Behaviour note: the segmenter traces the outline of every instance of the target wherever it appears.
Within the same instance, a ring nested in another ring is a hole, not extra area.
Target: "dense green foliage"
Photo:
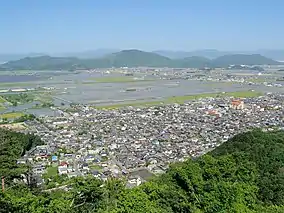
[[[74,178],[68,181],[70,190],[66,192],[58,189],[53,191],[32,191],[22,185],[18,185],[0,194],[0,212],[19,212],[26,213],[41,212],[45,213],[68,212],[73,213],[77,212],[134,213],[173,213],[177,212],[190,213],[215,213],[239,212],[256,213],[260,212],[269,213],[279,213],[284,212],[283,199],[283,175],[284,131],[265,133],[257,130],[236,136],[210,153],[194,160],[190,159],[184,162],[172,164],[166,173],[151,180],[135,188],[127,189],[123,180],[112,179],[105,182],[89,177]]]
[[[36,118],[35,115],[31,114],[23,114],[22,116],[9,119],[7,118],[3,118],[1,122],[0,123],[1,124],[5,124],[18,123],[22,123],[22,122],[34,120]]]
[[[19,165],[18,166],[17,161],[25,152],[29,150],[33,147],[43,144],[39,137],[35,136],[35,135],[19,133],[3,129],[0,129],[0,175],[5,177],[8,182],[15,178],[20,178],[21,174],[25,174],[27,171],[27,167],[25,166]]]
[[[258,171],[258,175],[257,184],[259,188],[259,198],[266,203],[276,204],[279,205],[279,204],[284,205],[284,140],[284,136],[283,132],[277,132],[272,135],[262,132],[250,132],[250,133],[238,135],[231,139],[230,143],[226,143],[214,150],[212,153],[213,156],[221,156],[227,154],[242,154],[244,159],[248,161],[253,162],[256,164]]]
[[[0,69],[7,70],[17,70],[21,69],[28,70],[65,70],[88,69],[99,68],[122,67],[161,67],[184,68],[192,68],[215,67],[226,67],[232,64],[242,65],[240,64],[255,65],[255,64],[262,65],[267,64],[276,65],[281,63],[257,54],[250,55],[240,54],[222,56],[212,60],[202,57],[194,56],[181,59],[172,59],[155,53],[136,50],[125,50],[108,55],[102,58],[90,59],[82,59],[66,57],[57,57],[43,56],[31,58],[31,57],[24,58],[16,61],[10,61],[0,66]]]
[[[24,115],[18,118],[15,118],[13,122],[15,123],[19,123],[27,121],[34,120],[36,118],[35,115],[31,114],[24,114]]]
[[[22,104],[34,101],[34,97],[31,95],[27,93],[20,93],[16,94],[8,94],[3,96],[4,99],[12,104],[14,105],[12,106],[17,106],[18,104]]]

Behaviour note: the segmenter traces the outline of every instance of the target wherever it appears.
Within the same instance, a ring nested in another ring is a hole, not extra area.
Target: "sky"
[[[103,48],[120,49],[163,50],[181,50],[188,51],[200,49],[237,50],[284,49],[284,15],[283,11],[284,5],[284,0],[148,0],[15,0],[0,0],[0,53],[27,53],[36,52],[43,53],[78,52]]]

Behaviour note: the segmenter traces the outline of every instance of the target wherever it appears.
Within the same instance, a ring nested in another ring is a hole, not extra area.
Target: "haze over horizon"
[[[0,13],[1,27],[0,44],[0,53],[52,53],[79,52],[100,49],[138,49],[146,51],[160,50],[189,51],[204,49],[216,49],[224,51],[248,51],[262,49],[284,49],[284,41],[282,37],[284,29],[280,27],[284,18],[282,11],[284,3],[276,0],[259,2],[255,0],[248,1],[226,2],[220,0],[212,2],[203,0],[197,1],[189,1],[183,0],[175,1],[171,0],[167,1],[158,0],[154,1],[146,0],[141,3],[128,0],[116,1],[112,0],[98,1],[87,0],[83,2],[69,1],[65,0],[59,1],[52,0],[48,1],[37,1],[33,0],[25,1],[11,1],[5,0],[1,2]]]

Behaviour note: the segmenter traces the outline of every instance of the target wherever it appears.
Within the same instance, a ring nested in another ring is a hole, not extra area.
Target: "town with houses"
[[[44,141],[45,145],[35,147],[18,160],[18,164],[27,164],[31,166],[31,173],[38,186],[44,185],[48,178],[48,173],[52,172],[57,175],[68,178],[89,175],[105,180],[111,177],[127,179],[127,187],[134,187],[146,181],[153,176],[165,172],[171,163],[183,161],[189,158],[195,158],[208,152],[235,135],[252,129],[259,128],[268,131],[284,127],[284,95],[279,93],[268,93],[263,96],[239,99],[231,97],[201,98],[182,104],[173,104],[145,107],[127,107],[115,110],[99,110],[91,106],[83,105],[74,105],[70,111],[57,110],[57,116],[48,116],[25,122],[26,128],[23,132],[36,134]]]

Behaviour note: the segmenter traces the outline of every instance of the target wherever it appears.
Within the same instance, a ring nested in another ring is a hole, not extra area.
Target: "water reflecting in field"
[[[120,82],[99,82],[95,79],[102,78],[108,78],[112,79],[125,77],[124,74],[115,72],[107,74],[103,72],[75,72],[47,71],[43,72],[31,71],[32,73],[20,75],[0,75],[0,86],[2,89],[23,88],[50,88],[49,92],[53,99],[54,106],[69,106],[70,102],[87,104],[89,103],[106,105],[118,101],[127,101],[142,100],[144,101],[157,99],[157,100],[168,97],[177,96],[191,95],[203,93],[210,93],[229,92],[253,90],[264,92],[283,92],[283,87],[271,87],[260,84],[250,85],[248,83],[230,82],[217,81],[197,80],[188,80],[180,78],[173,80],[167,80],[162,78],[169,75],[173,72],[166,73],[162,73],[154,76],[153,73],[137,72],[133,75],[137,78],[145,80]],[[222,75],[229,75],[243,77],[252,76],[254,77],[259,75],[259,71],[235,70],[228,71],[217,71],[210,74],[218,78]],[[34,102],[14,107],[10,107],[5,111],[21,111],[25,110],[29,112],[42,113],[54,113],[48,109],[33,109],[36,103]],[[262,77],[269,80],[274,78],[274,83],[283,85],[283,81],[276,81],[276,78],[280,79],[284,76],[284,72],[273,71],[269,73],[264,73]],[[186,72],[185,76],[189,75]]]

